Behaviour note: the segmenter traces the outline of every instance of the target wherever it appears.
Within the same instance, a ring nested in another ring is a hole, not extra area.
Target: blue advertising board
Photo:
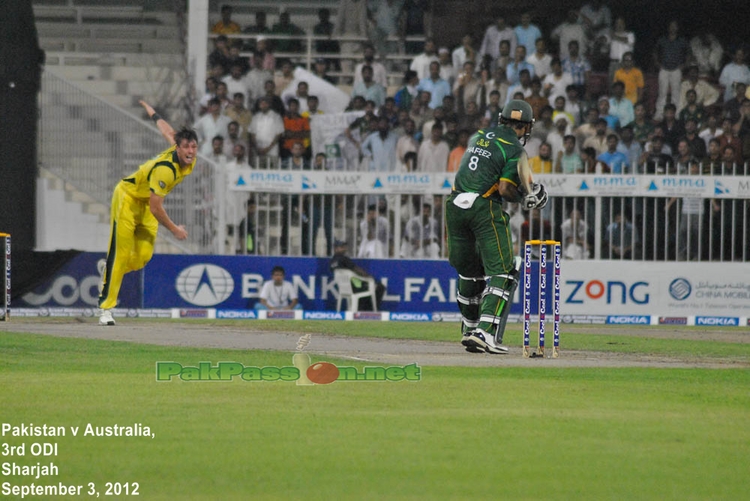
[[[257,302],[263,282],[269,280],[273,266],[282,266],[286,273],[286,279],[292,283],[297,291],[300,304],[304,310],[328,311],[336,309],[336,290],[328,258],[305,258],[250,256],[192,256],[158,255],[151,260],[144,276],[143,307],[148,308],[163,308],[167,307],[188,308],[202,307],[206,308],[239,309],[253,308]],[[445,261],[385,260],[363,260],[354,260],[387,287],[382,306],[383,311],[410,312],[456,311],[456,271]],[[513,313],[521,313],[520,302],[513,306]]]
[[[101,253],[81,253],[74,257],[46,281],[32,291],[13,301],[13,307],[70,307],[74,308],[97,307],[99,294],[98,287],[100,279],[96,265],[98,260],[106,256]],[[118,308],[137,308],[142,306],[141,287],[142,271],[134,273],[129,273],[125,275],[119,295]]]

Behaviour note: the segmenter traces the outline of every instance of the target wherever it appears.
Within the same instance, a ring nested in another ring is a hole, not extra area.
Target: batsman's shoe
[[[504,346],[495,343],[495,340],[493,335],[486,332],[478,328],[471,332],[467,338],[462,343],[466,346],[468,344],[472,344],[476,347],[483,349],[486,352],[492,354],[507,354],[509,350]]]
[[[474,341],[470,339],[472,332],[467,332],[463,334],[461,343],[465,348],[466,351],[472,353],[484,353],[485,349],[477,345]]]
[[[101,295],[104,285],[104,278],[106,271],[106,259],[100,259],[97,263],[97,269],[100,279],[98,286],[98,290]]]
[[[111,310],[107,309],[102,309],[99,319],[99,325],[106,326],[112,326],[116,325],[115,321],[112,315]]]

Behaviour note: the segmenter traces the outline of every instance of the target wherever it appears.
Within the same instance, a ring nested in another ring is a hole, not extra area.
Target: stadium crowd
[[[415,55],[405,68],[383,57],[395,48],[388,37],[426,33],[429,2],[414,0],[342,0],[338,12],[348,12],[332,23],[330,12],[322,8],[312,34],[328,37],[314,40],[317,56],[311,74],[350,93],[346,110],[364,112],[346,130],[347,145],[355,153],[343,167],[350,170],[436,172],[456,171],[470,135],[480,128],[495,125],[503,104],[512,99],[525,99],[534,110],[536,123],[526,149],[536,173],[613,173],[746,175],[750,152],[750,75],[744,46],[723,47],[716,36],[706,31],[685,36],[676,20],[666,20],[652,54],[635,54],[635,33],[601,1],[593,0],[569,12],[550,33],[542,32],[529,12],[516,19],[497,17],[479,40],[467,33],[456,47],[447,47],[442,40],[427,36],[422,44],[408,42],[404,48]],[[307,33],[292,22],[290,13],[284,11],[269,29],[264,12],[256,13],[255,24],[243,28],[231,20],[231,5],[222,7],[222,19],[210,29],[218,37],[208,59],[209,76],[195,127],[201,139],[201,152],[237,167],[326,168],[325,158],[312,163],[311,124],[322,112],[318,96],[310,95],[308,82],[295,80],[293,59],[274,55],[303,52],[300,39],[282,40],[277,35],[303,36]],[[587,206],[553,205],[560,213],[553,231],[559,237],[566,221],[576,226]],[[439,234],[426,223],[430,236],[415,248],[420,256],[444,255]],[[428,207],[433,218],[440,205],[440,200],[415,201],[402,227]],[[397,248],[409,248],[407,236],[403,243],[371,251],[376,255],[398,255]],[[359,238],[363,242],[378,240],[380,232],[365,225]],[[358,62],[324,57],[335,53],[362,54]],[[624,210],[622,217],[609,217],[604,226],[629,224]],[[372,40],[361,45],[336,37],[367,36]],[[388,74],[403,73],[401,85],[388,86]],[[587,256],[590,238],[569,254]],[[658,85],[647,87],[647,74],[655,74]],[[654,60],[647,68],[638,68],[636,61]],[[231,39],[234,34],[256,35],[251,39]],[[685,202],[668,206],[685,212]],[[346,79],[347,70],[353,75],[352,83]],[[338,76],[327,74],[332,66]],[[567,235],[572,243],[580,238]]]

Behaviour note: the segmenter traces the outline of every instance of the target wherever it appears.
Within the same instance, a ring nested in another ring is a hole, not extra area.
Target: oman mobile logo
[[[201,362],[197,366],[184,366],[175,362],[156,362],[156,381],[161,382],[169,382],[177,379],[188,382],[195,381],[207,381],[230,382],[238,377],[243,381],[252,382],[269,381],[296,381],[296,385],[305,386],[330,384],[336,381],[421,381],[421,369],[416,363],[405,366],[379,367],[365,367],[360,370],[354,367],[342,366],[340,367],[328,362],[311,363],[310,355],[304,351],[311,339],[311,334],[305,334],[298,340],[297,349],[292,358],[292,366],[278,367],[263,367],[247,366],[234,362],[220,362],[214,366],[211,362]]]

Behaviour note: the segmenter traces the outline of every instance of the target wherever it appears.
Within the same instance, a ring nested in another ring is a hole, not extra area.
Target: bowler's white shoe
[[[112,326],[116,325],[115,321],[112,315],[111,310],[107,309],[102,309],[99,319],[99,325],[106,326]]]
[[[470,332],[469,335],[462,340],[462,344],[468,348],[469,344],[476,347],[481,348],[486,352],[492,354],[507,354],[509,351],[507,347],[495,343],[495,340],[493,335],[486,332],[478,328]]]

